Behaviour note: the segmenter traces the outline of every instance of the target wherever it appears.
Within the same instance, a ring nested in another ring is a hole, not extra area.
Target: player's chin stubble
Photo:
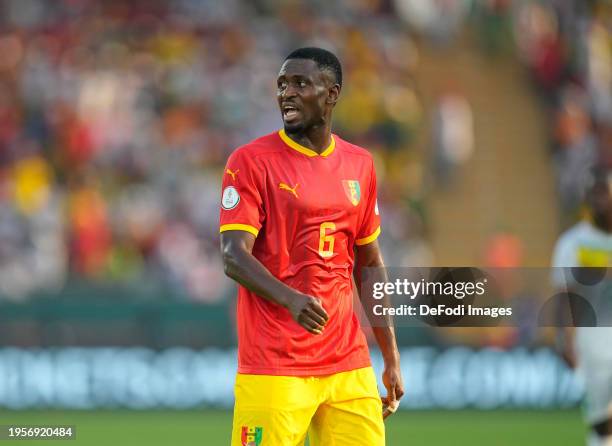
[[[284,122],[284,129],[286,133],[291,133],[295,134],[296,133],[300,133],[304,131],[304,126],[303,122],[294,123],[290,124]]]

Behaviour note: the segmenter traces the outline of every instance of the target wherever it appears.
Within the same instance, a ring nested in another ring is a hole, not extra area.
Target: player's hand
[[[562,350],[561,355],[563,359],[568,366],[573,369],[576,368],[577,363],[576,358],[575,352],[573,346],[569,345],[568,345]]]
[[[321,334],[329,318],[328,314],[323,307],[321,301],[315,297],[299,293],[289,301],[288,308],[294,320],[301,326],[311,333],[316,334]]]
[[[399,405],[399,401],[404,394],[404,389],[399,364],[396,365],[386,366],[383,373],[383,383],[387,391],[387,396],[381,398],[383,405],[383,419],[386,419],[390,415],[396,411]]]
[[[557,331],[556,348],[555,348],[558,354],[563,360],[567,366],[573,369],[577,367],[577,362],[576,353],[574,347],[574,343],[575,335],[573,327],[566,327],[560,329]]]

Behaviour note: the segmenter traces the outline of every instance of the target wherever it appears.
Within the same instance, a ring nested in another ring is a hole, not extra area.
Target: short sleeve
[[[257,236],[263,224],[265,217],[265,207],[262,199],[263,195],[262,185],[263,181],[261,172],[255,165],[253,161],[244,150],[237,150],[229,158],[223,173],[220,218],[220,232],[232,230],[242,230]]]
[[[371,243],[377,239],[380,233],[380,218],[377,201],[377,189],[375,168],[373,162],[371,162],[369,182],[364,199],[365,199],[365,205],[356,239],[355,244],[359,246]]]
[[[552,263],[551,280],[554,287],[560,289],[566,289],[575,283],[571,273],[568,274],[568,268],[570,268],[578,266],[576,251],[574,245],[570,239],[562,236],[556,244],[553,252]]]

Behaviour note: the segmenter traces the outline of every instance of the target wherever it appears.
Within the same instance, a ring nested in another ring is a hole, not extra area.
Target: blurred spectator
[[[587,32],[585,37],[587,49],[587,83],[591,101],[593,106],[593,112],[597,121],[605,121],[612,122],[612,38],[609,27],[608,30],[603,22],[596,17]]]
[[[459,32],[464,19],[469,11],[470,2],[465,0],[432,0],[428,1],[414,0],[394,0],[395,6],[400,17],[409,24],[412,28],[425,35],[431,38],[433,42],[445,46],[451,44],[453,40]]]
[[[518,237],[511,233],[505,232],[500,232],[489,238],[484,250],[484,263],[487,267],[496,268],[518,268],[523,265],[524,251],[523,241]]]
[[[474,149],[474,126],[471,106],[465,97],[456,91],[451,89],[438,98],[434,111],[433,123],[433,140],[435,155],[435,171],[441,186],[451,186],[457,169],[472,157]]]
[[[98,277],[103,274],[109,258],[111,247],[111,238],[106,203],[100,192],[93,186],[85,185],[72,192],[69,203],[69,229],[72,237],[71,244],[71,256],[75,271],[87,277]]]
[[[558,181],[562,207],[565,212],[569,214],[575,213],[582,200],[582,192],[585,188],[589,170],[597,160],[597,150],[596,141],[592,132],[591,121],[584,95],[580,90],[574,87],[569,87],[562,91],[561,105],[556,115],[556,139],[559,150],[556,154],[556,160],[558,172]]]
[[[500,53],[509,47],[510,24],[510,12],[512,0],[485,0],[483,1],[475,2],[475,13],[477,20],[479,34],[480,44],[487,54],[494,56]]]

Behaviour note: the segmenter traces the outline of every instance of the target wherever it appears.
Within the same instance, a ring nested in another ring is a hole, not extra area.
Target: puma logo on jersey
[[[297,193],[296,190],[299,185],[299,183],[294,186],[293,188],[284,183],[280,182],[282,183],[279,183],[279,187],[281,190],[285,190],[290,192],[291,193],[297,198],[299,198]]]
[[[231,176],[235,182],[236,176],[239,172],[239,170],[238,168],[235,172],[230,170],[231,169],[227,168],[226,171],[227,174]]]

